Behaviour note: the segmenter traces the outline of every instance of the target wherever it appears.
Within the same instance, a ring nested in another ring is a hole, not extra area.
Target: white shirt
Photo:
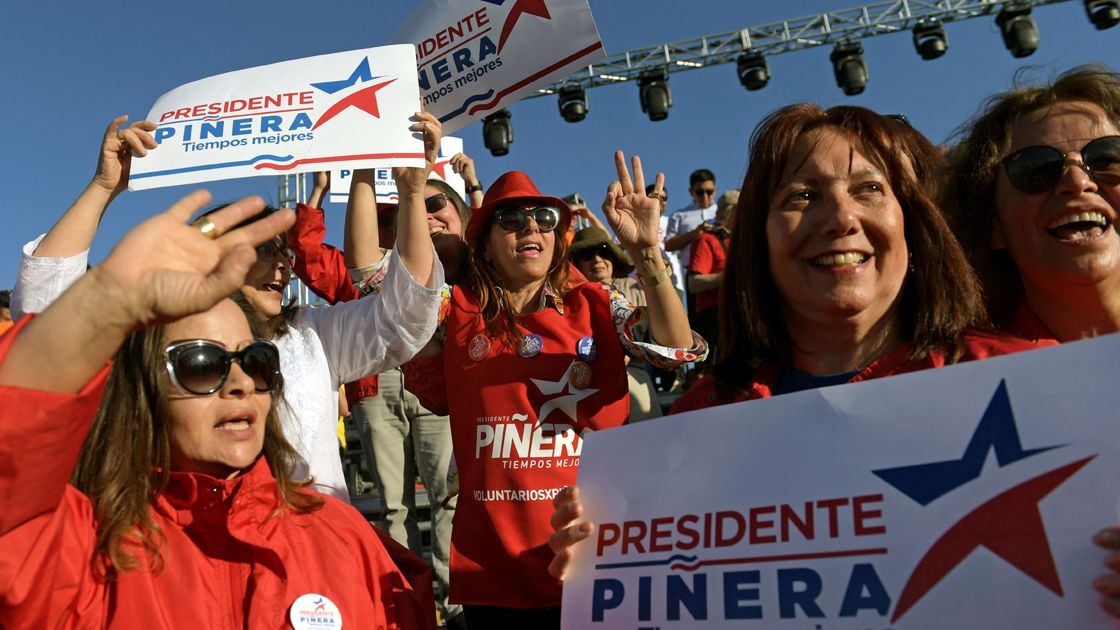
[[[670,215],[665,235],[666,240],[693,230],[706,221],[714,219],[718,205],[714,202],[711,206],[701,208],[692,203]],[[674,253],[678,255],[682,269],[687,269],[690,261],[692,243]]]
[[[277,410],[287,438],[308,465],[297,472],[297,479],[307,473],[314,479],[314,488],[348,502],[349,498],[338,449],[337,424],[339,415],[337,394],[340,384],[396,367],[412,358],[430,339],[436,327],[440,301],[439,289],[428,289],[417,283],[394,251],[390,256],[398,258],[385,274],[381,293],[330,306],[301,309],[290,324],[288,333],[273,340],[279,349],[284,380],[284,398]],[[32,256],[42,237],[25,246],[12,300],[14,320],[28,313],[41,312],[85,272],[88,251],[69,258],[49,258]],[[436,256],[431,283],[438,288],[444,283],[444,272]]]

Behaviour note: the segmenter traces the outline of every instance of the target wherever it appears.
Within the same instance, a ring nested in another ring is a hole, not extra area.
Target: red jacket
[[[109,368],[105,368],[78,395],[0,387],[0,574],[0,626],[7,628],[289,628],[289,610],[302,594],[320,594],[334,603],[347,627],[433,628],[435,623],[430,576],[414,590],[390,558],[378,535],[356,510],[324,494],[325,506],[306,515],[287,511],[272,517],[278,505],[276,482],[263,458],[238,478],[224,481],[200,474],[173,474],[167,490],[150,504],[152,515],[166,537],[164,570],[154,574],[143,568],[123,573],[110,583],[96,578],[90,565],[97,534],[90,500],[67,482],[101,397]],[[4,357],[26,318],[12,333],[0,339],[0,362]]]
[[[342,252],[336,248],[324,243],[326,229],[323,210],[302,203],[297,205],[296,221],[288,232],[288,245],[296,255],[292,272],[315,293],[331,304],[359,299],[360,295],[353,285]],[[378,395],[378,379],[375,374],[344,385],[347,401],[351,409],[362,398]]]
[[[751,377],[751,382],[746,384],[745,389],[737,393],[718,387],[713,374],[709,374],[691,388],[672,405],[670,414],[706,408],[748,400],[772,397],[780,366],[768,364],[759,367]],[[946,362],[943,353],[935,352],[921,360],[908,360],[906,355],[910,352],[910,346],[906,343],[896,351],[878,359],[857,374],[847,382],[851,383],[944,366]],[[1051,344],[1038,344],[1021,339],[978,332],[969,332],[964,335],[965,350],[960,362],[976,360],[1033,349]]]

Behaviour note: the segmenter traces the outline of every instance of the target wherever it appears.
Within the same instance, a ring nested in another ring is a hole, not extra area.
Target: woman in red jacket
[[[764,120],[752,135],[748,170],[736,210],[720,302],[723,339],[720,357],[712,372],[680,398],[671,410],[680,412],[826,386],[866,380],[1034,348],[1033,343],[979,332],[986,320],[977,279],[933,199],[932,187],[942,163],[940,151],[904,122],[857,107],[836,107],[826,110],[810,104],[796,104],[779,109]],[[557,555],[549,570],[559,577],[565,571],[573,542],[591,534],[592,524],[577,520],[581,511],[573,488],[559,495],[552,521],[557,531],[550,542]]]
[[[299,457],[285,439],[274,405],[282,387],[278,351],[271,342],[255,338],[245,312],[227,297],[241,285],[254,259],[252,245],[267,241],[293,222],[287,210],[222,234],[263,208],[261,199],[242,200],[208,216],[215,228],[205,233],[184,223],[210,196],[199,191],[133,230],[110,254],[39,316],[26,319],[0,341],[0,488],[5,507],[0,516],[0,614],[3,627],[299,628],[313,619],[323,627],[350,625],[397,628],[434,627],[430,577],[413,589],[372,529],[354,509],[293,479]],[[111,371],[105,365],[116,354]]]

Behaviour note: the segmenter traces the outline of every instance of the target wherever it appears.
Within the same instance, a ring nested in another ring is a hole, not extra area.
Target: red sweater
[[[767,398],[773,395],[772,389],[777,381],[779,365],[767,364],[758,368],[742,391],[733,393],[717,387],[714,374],[709,374],[691,388],[672,405],[671,414],[761,398]],[[878,359],[854,376],[848,383],[857,382],[927,369],[946,366],[944,355],[937,351],[920,360],[909,360],[905,357],[911,350],[907,343],[894,352]],[[1016,338],[993,335],[979,332],[971,332],[964,335],[965,351],[960,362],[982,359],[1034,349],[1050,344],[1039,344]]]
[[[506,343],[486,336],[474,293],[456,286],[447,320],[447,335],[442,358],[414,361],[406,366],[406,382],[426,407],[440,413],[441,404],[449,408],[460,490],[452,536],[450,600],[457,603],[523,608],[560,606],[562,585],[546,572],[553,555],[547,544],[551,529],[552,499],[561,488],[575,483],[584,433],[623,425],[629,414],[629,398],[622,349],[609,307],[609,293],[597,283],[584,283],[564,296],[561,309],[549,306],[518,320],[524,334],[539,334],[544,344],[538,355],[525,359]],[[577,359],[577,342],[587,335],[597,342],[598,357],[588,363],[592,375],[587,389],[572,386],[568,377]],[[490,345],[483,355],[477,351],[480,337]]]
[[[321,594],[334,603],[347,627],[433,628],[435,623],[430,574],[414,591],[388,554],[377,533],[356,510],[327,495],[322,509],[304,515],[287,510],[273,518],[278,503],[276,482],[263,458],[235,480],[221,480],[199,474],[173,474],[167,490],[151,502],[151,514],[166,537],[164,570],[154,575],[144,568],[123,573],[112,583],[97,579],[90,566],[97,533],[90,499],[67,483],[100,400],[108,372],[106,367],[78,395],[0,387],[0,570],[0,626],[7,628],[289,628],[289,610],[300,595]],[[23,326],[33,318],[27,318],[0,340],[0,362]],[[408,569],[424,565],[415,557]]]
[[[323,210],[303,204],[297,204],[296,221],[288,232],[288,245],[296,255],[292,271],[315,293],[331,304],[359,299],[360,295],[353,285],[341,251],[336,248],[324,243],[326,228]],[[378,395],[378,377],[373,375],[345,385],[347,402],[351,408],[362,398]]]

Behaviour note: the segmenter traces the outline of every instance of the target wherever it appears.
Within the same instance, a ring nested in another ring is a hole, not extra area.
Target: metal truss
[[[538,90],[531,98],[554,94],[564,85],[578,85],[586,89],[634,80],[645,70],[664,68],[671,73],[734,62],[745,50],[769,56],[809,48],[909,30],[918,25],[938,20],[943,24],[995,14],[1006,2],[994,0],[942,0],[938,1],[896,0],[877,3],[742,29],[725,33],[635,49],[612,55],[558,82]],[[1067,0],[1022,0],[1016,4],[1034,7],[1071,1]]]

